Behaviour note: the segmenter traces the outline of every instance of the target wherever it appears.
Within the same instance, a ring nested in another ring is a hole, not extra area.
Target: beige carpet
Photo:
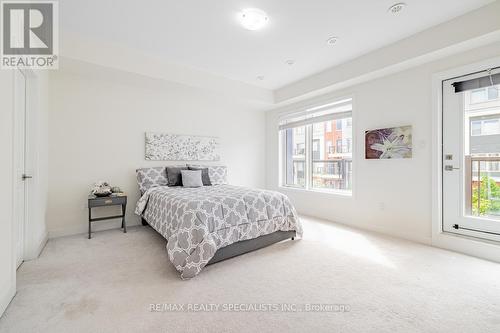
[[[304,217],[305,235],[304,240],[286,241],[252,253],[208,267],[197,277],[183,282],[167,259],[163,239],[148,227],[131,227],[126,235],[116,230],[96,233],[90,242],[82,235],[50,240],[39,260],[24,263],[18,271],[18,293],[0,321],[0,332],[278,332],[282,331],[311,332],[500,332],[500,265],[486,261],[438,249],[348,228]],[[215,304],[222,310],[210,312],[175,312],[172,305],[170,311],[150,312],[151,304]],[[339,312],[336,307],[318,312],[297,311],[311,304],[346,304],[348,312]],[[262,302],[274,308],[286,302],[288,311],[266,311]],[[240,305],[239,312],[222,311]],[[261,312],[251,312],[251,304]]]

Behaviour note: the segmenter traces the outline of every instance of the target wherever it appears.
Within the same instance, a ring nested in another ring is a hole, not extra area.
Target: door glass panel
[[[463,93],[465,124],[464,128],[465,144],[464,150],[465,156],[465,176],[465,215],[495,219],[500,219],[500,101],[497,94],[499,85],[479,90],[467,91]]]

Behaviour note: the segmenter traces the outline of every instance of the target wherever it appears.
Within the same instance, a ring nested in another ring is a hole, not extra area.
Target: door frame
[[[442,82],[451,78],[483,71],[500,65],[500,57],[493,58],[434,74],[432,78],[432,184],[432,232],[431,237],[432,245],[438,247],[447,249],[483,258],[494,261],[500,262],[500,242],[487,240],[474,237],[447,232],[443,230],[443,181],[442,172],[443,136],[443,117]]]

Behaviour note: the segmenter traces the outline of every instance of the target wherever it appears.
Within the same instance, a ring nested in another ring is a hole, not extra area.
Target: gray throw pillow
[[[202,181],[204,186],[210,186],[212,185],[210,180],[208,168],[195,167],[189,166],[189,170],[200,170],[202,173]]]
[[[202,177],[202,170],[181,170],[182,180],[182,186],[185,187],[201,187],[203,186]]]
[[[181,173],[182,170],[188,170],[188,168],[186,167],[166,167],[166,170],[168,182],[168,186],[182,186],[182,182]]]

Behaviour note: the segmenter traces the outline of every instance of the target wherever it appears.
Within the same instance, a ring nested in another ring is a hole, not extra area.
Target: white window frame
[[[353,96],[346,96],[348,97],[339,98],[314,105],[308,108],[310,110],[321,108],[324,106],[331,105],[344,100],[349,99],[351,100],[351,124],[350,128],[352,132],[351,141],[351,158],[352,162],[351,169],[352,174],[350,190],[319,188],[315,188],[312,186],[313,166],[312,150],[313,132],[313,124],[305,125],[305,167],[305,186],[287,184],[286,179],[286,150],[284,146],[286,142],[286,138],[285,131],[278,130],[279,142],[279,187],[286,189],[315,192],[352,197],[354,196],[355,188],[356,163],[356,142],[357,144],[355,126],[355,104]],[[332,131],[337,131],[336,126],[332,126]],[[325,120],[318,119],[318,123]],[[335,142],[332,142],[334,146],[336,150]],[[343,126],[342,130],[348,129]]]

